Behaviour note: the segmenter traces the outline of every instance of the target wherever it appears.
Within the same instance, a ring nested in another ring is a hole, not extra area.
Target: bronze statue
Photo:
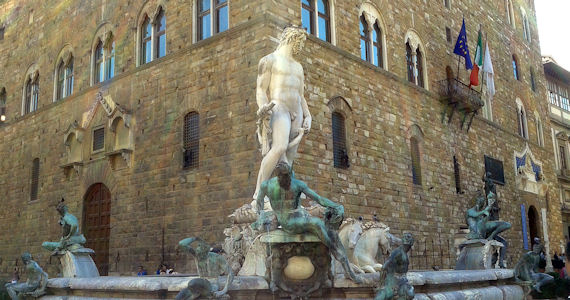
[[[497,195],[495,183],[493,181],[491,172],[486,172],[482,179],[485,184],[484,186],[485,194],[486,195],[490,195],[488,194],[492,192],[495,196]],[[497,199],[496,198],[494,202],[490,212],[489,220],[494,221],[495,221],[499,219],[499,214],[500,208],[499,208]]]
[[[476,197],[476,205],[466,211],[466,220],[470,231],[466,239],[479,239],[496,240],[505,246],[501,248],[499,258],[499,267],[504,268],[504,258],[508,245],[507,241],[498,234],[511,228],[511,224],[509,222],[501,221],[489,221],[489,216],[495,202],[495,195],[492,191],[487,195],[488,203],[485,207],[486,198],[480,194]]]
[[[22,260],[25,266],[25,270],[27,275],[27,281],[24,283],[9,283],[5,285],[6,289],[12,300],[23,299],[27,296],[39,297],[45,294],[45,290],[47,286],[48,274],[32,259],[31,254],[26,252],[21,255]]]
[[[354,273],[349,264],[345,250],[340,241],[337,230],[344,217],[344,207],[329,200],[319,195],[308,187],[305,183],[295,178],[290,167],[284,162],[280,162],[275,169],[276,176],[262,183],[257,197],[257,201],[259,220],[253,224],[258,226],[267,222],[267,213],[262,213],[265,195],[270,199],[270,203],[278,222],[284,231],[291,234],[296,234],[311,233],[318,237],[328,248],[332,254],[342,265],[349,278],[358,283],[362,283],[362,279]],[[311,216],[300,204],[300,197],[302,193],[327,208],[325,215],[326,223],[319,218]]]
[[[54,254],[61,251],[71,251],[83,248],[83,246],[86,242],[85,237],[80,233],[78,221],[76,217],[68,212],[68,207],[64,204],[64,200],[63,198],[56,208],[61,216],[58,224],[62,227],[62,236],[59,242],[45,242],[41,244],[43,248],[53,252]]]
[[[538,270],[540,259],[540,254],[543,248],[543,246],[539,243],[533,244],[533,250],[526,253],[521,258],[517,263],[514,270],[515,278],[517,282],[525,281],[534,283],[533,287],[538,293],[542,293],[540,288],[545,285],[549,283],[554,281],[553,276],[546,274],[538,272]]]
[[[376,295],[375,300],[387,300],[392,299],[405,300],[409,300],[413,299],[415,295],[413,286],[409,284],[406,275],[409,265],[409,261],[407,253],[411,248],[414,242],[413,237],[411,233],[404,233],[402,240],[402,245],[396,248],[390,255],[383,266],[380,275],[380,284],[382,287]]]
[[[228,275],[225,286],[222,291],[218,291],[219,287],[216,285],[211,285],[206,279],[202,278],[198,281],[194,280],[190,281],[187,288],[181,290],[176,299],[195,299],[206,293],[204,289],[208,288],[211,295],[216,298],[222,297],[227,293],[229,285],[233,279],[233,274],[230,266],[222,255],[210,251],[211,247],[201,238],[193,237],[182,239],[179,243],[179,247],[185,250],[194,256],[198,271],[199,277],[214,277],[216,278],[221,275]]]

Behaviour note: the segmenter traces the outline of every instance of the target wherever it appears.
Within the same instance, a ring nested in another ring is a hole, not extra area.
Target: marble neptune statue
[[[263,157],[257,179],[256,189],[253,196],[254,202],[257,197],[261,184],[269,179],[276,165],[281,161],[285,162],[291,167],[297,152],[297,149],[303,135],[309,132],[312,119],[307,103],[304,97],[304,74],[302,65],[294,59],[293,55],[298,53],[302,48],[307,35],[303,28],[290,26],[284,29],[281,35],[279,45],[275,51],[261,59],[258,66],[258,72],[256,94],[256,100],[259,108],[257,112],[258,119],[257,124],[257,134],[261,145]],[[254,209],[256,207],[252,201]]]
[[[64,251],[68,250],[71,251],[84,248],[82,247],[86,242],[85,237],[80,233],[79,228],[78,220],[75,216],[68,212],[68,209],[64,202],[63,198],[62,201],[58,204],[56,208],[60,215],[59,225],[62,227],[62,236],[58,242],[45,242],[41,244],[43,248],[53,252]]]

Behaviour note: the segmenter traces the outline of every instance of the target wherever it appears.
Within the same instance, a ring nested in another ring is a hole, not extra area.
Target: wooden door
[[[93,258],[101,276],[108,275],[109,265],[109,250],[110,228],[110,217],[111,195],[107,187],[101,183],[95,183],[87,191],[85,196],[83,222],[84,233],[87,240],[86,247],[94,250],[95,254]]]

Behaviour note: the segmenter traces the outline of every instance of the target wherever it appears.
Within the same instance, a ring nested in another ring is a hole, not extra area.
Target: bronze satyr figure
[[[5,285],[6,289],[12,300],[23,299],[27,296],[39,297],[45,294],[45,290],[47,285],[48,278],[48,274],[44,272],[42,268],[32,259],[31,254],[26,252],[22,254],[21,258],[25,266],[25,271],[27,275],[27,281],[23,283],[9,283]]]
[[[62,236],[59,242],[45,242],[41,244],[43,248],[53,252],[55,254],[60,251],[71,251],[83,248],[83,246],[86,242],[85,237],[80,233],[78,221],[76,217],[68,212],[68,209],[64,202],[63,198],[62,201],[58,204],[56,208],[61,216],[59,222],[62,229]]]
[[[191,299],[196,299],[201,296],[220,298],[226,294],[233,279],[233,274],[231,269],[225,258],[221,255],[210,251],[210,245],[200,238],[194,237],[182,239],[179,243],[179,247],[185,250],[189,253],[194,256],[196,262],[199,275],[201,278],[190,281],[187,288],[181,290],[176,299],[184,300]],[[219,288],[217,284],[211,285],[209,281],[203,277],[217,278],[222,275],[227,275],[226,284],[222,291],[218,291]]]
[[[476,205],[466,211],[466,220],[470,231],[467,237],[469,240],[476,239],[496,240],[505,246],[500,249],[499,263],[499,267],[504,268],[504,258],[508,245],[507,241],[498,235],[500,233],[511,228],[511,224],[509,222],[501,221],[489,221],[489,217],[495,201],[495,195],[492,191],[487,195],[488,203],[485,207],[486,198],[481,194],[479,194],[476,199]]]
[[[414,242],[413,237],[411,233],[405,233],[402,239],[402,245],[396,248],[390,255],[388,259],[383,266],[382,270],[380,273],[380,284],[381,288],[376,295],[375,300],[387,300],[391,299],[406,300],[413,299],[415,295],[414,290],[412,285],[410,285],[406,277],[407,271],[408,273],[409,261],[407,253],[411,248]]]
[[[514,270],[516,282],[524,282],[524,281],[533,283],[533,289],[537,291],[538,293],[542,293],[541,288],[544,285],[554,281],[554,278],[550,275],[538,272],[539,265],[540,259],[540,254],[543,248],[543,246],[539,243],[533,245],[533,250],[526,253],[521,258],[517,263]]]

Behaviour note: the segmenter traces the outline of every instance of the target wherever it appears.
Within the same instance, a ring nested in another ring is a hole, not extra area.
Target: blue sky
[[[568,31],[570,26],[568,26],[570,19],[570,0],[534,0],[536,11],[540,43],[542,55],[551,55],[561,66],[570,71],[570,34]]]

